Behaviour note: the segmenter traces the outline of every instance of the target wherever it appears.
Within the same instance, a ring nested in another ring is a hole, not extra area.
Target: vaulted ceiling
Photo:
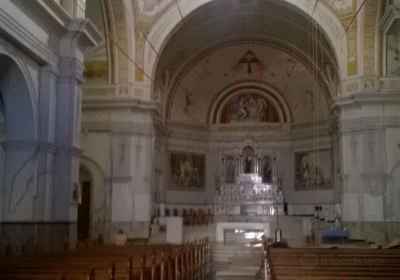
[[[240,81],[253,80],[272,86],[286,98],[294,98],[286,101],[291,107],[303,100],[311,97],[306,96],[308,92],[318,89],[324,104],[321,115],[325,115],[328,111],[329,99],[336,94],[335,86],[337,65],[334,54],[329,42],[313,21],[298,10],[282,3],[284,1],[266,0],[219,0],[206,4],[185,18],[173,34],[161,53],[156,74],[157,82],[164,87],[167,93],[162,96],[166,118],[174,120],[188,100],[186,96],[188,91],[193,91],[191,98],[196,99],[201,103],[202,111],[201,121],[198,116],[186,119],[189,121],[197,120],[203,122],[207,122],[209,109],[219,93],[225,88]],[[232,67],[247,50],[252,50],[256,58],[260,60],[264,68],[261,74],[235,74]],[[295,114],[297,120],[311,120],[313,112],[304,108]],[[213,77],[203,77],[200,73],[208,62]],[[288,88],[298,92],[295,94],[287,93]],[[313,86],[313,80],[317,80],[318,86]],[[185,117],[183,113],[177,119],[181,120]],[[174,101],[180,108],[174,109]],[[279,73],[279,78],[275,77],[275,73]],[[299,116],[306,113],[309,116]]]
[[[159,69],[166,67],[173,73],[194,55],[219,44],[245,38],[257,38],[261,40],[270,41],[306,56],[311,60],[315,60],[315,55],[314,49],[318,49],[318,63],[328,62],[336,66],[334,55],[329,43],[321,32],[317,30],[315,24],[298,10],[283,4],[282,1],[264,0],[222,0],[212,2],[200,8],[184,20],[169,42],[164,48],[159,65]]]

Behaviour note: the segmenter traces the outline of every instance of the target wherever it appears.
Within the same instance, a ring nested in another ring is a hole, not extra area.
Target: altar
[[[279,185],[276,174],[276,160],[275,156],[263,154],[257,154],[251,146],[247,146],[238,154],[228,154],[222,157],[220,183],[214,196],[214,214],[216,222],[216,241],[220,243],[225,241],[225,236],[228,231],[257,233],[257,235],[273,236],[271,231],[277,227],[278,217],[284,215],[283,194]]]
[[[262,183],[261,178],[258,174],[252,173],[243,173],[238,176],[237,183],[227,183],[221,184],[220,188],[214,196],[214,214],[217,215],[249,216],[282,215],[284,214],[283,203],[283,195],[281,191],[278,191],[277,184],[273,183]]]
[[[265,236],[269,236],[271,235],[270,228],[270,224],[268,223],[239,223],[221,222],[216,224],[216,242],[220,243],[224,243],[225,239],[225,231],[228,230],[246,230],[263,231],[263,232]]]

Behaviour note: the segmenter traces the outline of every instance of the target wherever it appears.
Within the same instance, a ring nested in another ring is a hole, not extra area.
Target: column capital
[[[43,66],[42,66],[40,70],[42,74],[47,74],[57,76],[59,75],[59,69],[57,65],[53,64],[47,64]]]
[[[59,67],[61,74],[59,78],[60,82],[66,82],[77,81],[81,84],[83,82],[83,78],[84,66],[82,62],[76,58],[70,57],[60,57]]]

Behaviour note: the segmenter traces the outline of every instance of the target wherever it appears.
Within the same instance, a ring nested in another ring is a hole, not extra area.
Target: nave
[[[161,232],[155,235],[149,240],[130,240],[123,246],[109,245],[102,244],[100,239],[77,244],[77,249],[72,251],[68,250],[57,254],[42,253],[26,250],[21,251],[19,255],[9,255],[0,259],[0,279],[12,280],[54,280],[93,280],[97,279],[106,280],[296,280],[370,280],[374,279],[389,280],[400,279],[400,247],[381,249],[375,249],[366,242],[355,241],[339,242],[325,242],[318,236],[314,242],[298,237],[301,233],[298,224],[299,217],[282,218],[283,237],[291,237],[275,243],[273,237],[267,237],[254,230],[236,230],[224,232],[224,242],[216,242],[216,224],[184,226],[184,242],[181,246],[166,243],[166,232]],[[209,237],[197,238],[205,234]],[[293,232],[289,233],[291,227]]]

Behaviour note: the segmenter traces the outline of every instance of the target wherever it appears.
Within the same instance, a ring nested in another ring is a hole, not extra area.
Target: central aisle
[[[237,244],[229,244],[225,245],[221,244],[217,244],[214,249],[214,258],[215,280],[250,280],[261,279],[261,273],[262,257],[261,248],[259,247],[254,248],[244,244],[239,245]]]

